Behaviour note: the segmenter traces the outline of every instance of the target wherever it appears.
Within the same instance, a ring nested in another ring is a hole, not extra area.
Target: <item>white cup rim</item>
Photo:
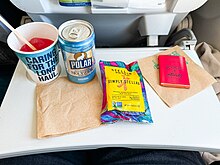
[[[56,43],[57,45],[58,37],[58,30],[54,25],[44,22],[31,22],[26,24],[25,24],[18,27],[16,29],[22,28],[24,26],[29,26],[31,24],[43,24],[51,27],[55,30],[57,31],[57,35],[56,38],[51,45],[43,49],[35,51],[29,52],[21,51],[17,49],[13,49],[15,48],[11,46],[8,41],[11,36],[14,35],[16,35],[12,32],[10,33],[7,39],[8,46],[15,52],[22,54],[26,54],[26,55],[35,53],[35,54],[43,52],[48,49],[49,49],[55,45]]]

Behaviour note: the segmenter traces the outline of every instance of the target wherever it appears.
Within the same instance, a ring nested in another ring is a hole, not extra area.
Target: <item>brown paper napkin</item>
[[[42,85],[38,85],[36,90],[37,94],[37,137],[40,138],[62,135],[68,133],[89,129],[97,127],[101,125],[100,116],[101,112],[102,96],[102,92],[100,84],[96,75],[92,81],[85,84],[78,84],[71,82],[65,77],[61,77],[49,84]]]
[[[196,94],[212,84],[217,81],[210,75],[210,74],[194,62],[191,59],[191,58],[186,55],[184,51],[182,51],[180,47],[176,46],[174,47],[169,49],[165,51],[149,57],[138,60],[138,63],[142,72],[143,76],[146,80],[152,87],[163,101],[170,107],[171,107]],[[159,85],[159,78],[158,55],[170,55],[168,54],[176,55],[180,55],[185,57],[187,62],[187,66],[190,82],[190,89],[175,88],[163,87]]]

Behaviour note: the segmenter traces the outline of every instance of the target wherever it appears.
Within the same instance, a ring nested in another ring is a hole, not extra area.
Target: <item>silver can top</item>
[[[62,39],[72,42],[79,42],[85,40],[91,36],[93,32],[93,28],[91,24],[85,21],[81,20],[71,20],[73,21],[68,21],[62,24],[59,28],[59,33]]]

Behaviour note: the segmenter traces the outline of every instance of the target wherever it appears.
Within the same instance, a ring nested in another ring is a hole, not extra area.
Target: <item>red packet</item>
[[[181,56],[165,55],[159,55],[158,57],[159,69],[160,85],[163,86],[169,87],[184,88],[190,88],[190,84],[188,74],[185,57]]]

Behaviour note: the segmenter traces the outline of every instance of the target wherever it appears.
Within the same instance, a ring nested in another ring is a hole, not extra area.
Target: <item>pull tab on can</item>
[[[93,35],[94,31],[92,26],[90,25],[92,24],[87,24],[85,21],[81,22],[78,20],[74,20],[76,21],[67,22],[65,27],[64,24],[60,26],[61,31],[59,32],[60,36],[61,37],[65,40],[67,40],[71,42],[80,42],[85,40],[89,38]]]
[[[69,37],[75,40],[76,39],[79,37],[80,29],[76,28],[73,28],[70,30]]]

